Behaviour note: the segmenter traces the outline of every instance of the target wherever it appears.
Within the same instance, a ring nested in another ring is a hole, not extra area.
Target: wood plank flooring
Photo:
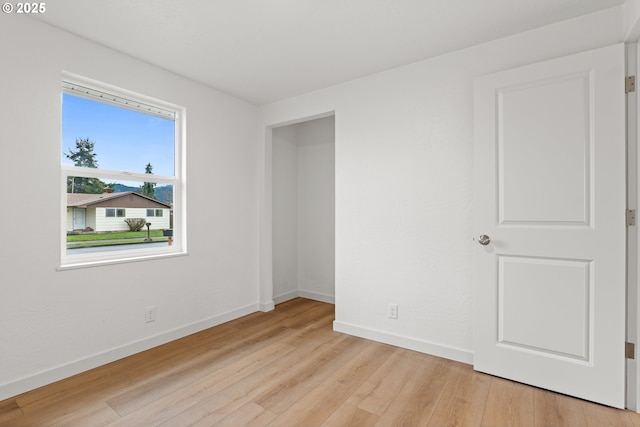
[[[508,426],[538,427],[588,426],[640,427],[640,414],[610,408],[498,378],[474,372],[471,366],[339,333],[333,331],[334,306],[316,301],[297,299],[278,305],[271,313],[256,313],[4,401],[0,402],[0,427],[25,426],[179,426],[303,426],[348,427],[367,426],[472,426],[485,427]]]

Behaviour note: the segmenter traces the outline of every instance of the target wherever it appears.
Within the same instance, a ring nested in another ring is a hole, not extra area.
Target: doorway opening
[[[298,297],[302,297],[335,304],[335,116],[330,116],[272,128],[272,264],[273,300],[276,304]]]

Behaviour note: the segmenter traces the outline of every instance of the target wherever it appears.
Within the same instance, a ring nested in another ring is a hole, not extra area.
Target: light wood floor
[[[437,426],[593,426],[640,427],[640,414],[610,408],[474,372],[468,365],[346,335],[332,331],[333,305],[302,299],[296,299],[279,305],[271,313],[256,313],[165,345],[16,397],[0,402],[0,426],[233,426]]]

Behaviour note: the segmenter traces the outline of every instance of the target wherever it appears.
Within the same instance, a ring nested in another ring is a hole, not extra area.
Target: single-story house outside
[[[125,221],[128,218],[145,218],[147,223],[151,223],[150,229],[171,229],[171,205],[138,193],[130,192],[94,194],[67,193],[67,231],[83,230],[89,227],[97,232],[116,231],[126,231],[130,228]]]

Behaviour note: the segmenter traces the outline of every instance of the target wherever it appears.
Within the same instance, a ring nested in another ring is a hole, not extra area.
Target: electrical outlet
[[[152,322],[156,320],[156,307],[154,306],[150,306],[145,308],[145,322],[147,323]]]
[[[398,319],[398,305],[396,304],[388,304],[388,317],[392,319]]]

